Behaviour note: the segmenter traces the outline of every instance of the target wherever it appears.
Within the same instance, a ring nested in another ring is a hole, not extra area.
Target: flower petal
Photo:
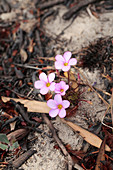
[[[58,104],[62,104],[62,98],[60,94],[56,94],[54,98],[55,102]]]
[[[63,64],[64,65],[62,61],[56,61],[55,64],[55,68],[58,69],[62,69]]]
[[[53,91],[55,90],[55,82],[52,82],[50,86],[49,87],[50,90]]]
[[[44,87],[41,88],[40,93],[44,95],[48,93],[49,89],[49,88],[44,86]]]
[[[66,111],[63,107],[59,112],[59,116],[60,118],[64,118],[66,115]]]
[[[57,105],[55,101],[52,99],[51,99],[47,101],[47,105],[51,108],[53,109],[57,109]]]
[[[39,81],[35,81],[34,86],[36,89],[39,89],[43,87],[44,85],[45,87],[45,82],[43,81],[37,80]]]
[[[55,88],[55,93],[61,94],[59,93],[61,93],[60,90],[56,90]]]
[[[77,64],[77,60],[74,58],[73,58],[69,60],[69,65],[76,65]]]
[[[68,108],[70,106],[70,102],[68,100],[64,100],[63,99],[62,104],[64,108]]]
[[[48,82],[47,81],[47,75],[43,72],[39,75],[39,79],[42,81]]]
[[[55,74],[54,73],[50,73],[48,76],[48,82],[51,83],[55,78]]]
[[[68,70],[69,72],[70,66],[71,65],[65,66],[63,65],[62,70],[67,72]]]
[[[64,88],[65,91],[69,89],[69,85],[65,85]]]
[[[66,52],[65,52],[63,56],[66,62],[67,64],[68,62],[71,57],[72,53],[68,51]]]
[[[63,88],[64,90],[64,86],[67,84],[63,81],[60,81],[60,85],[62,89]]]
[[[55,85],[55,89],[56,91],[60,91],[61,88],[60,83],[56,83]]]
[[[55,59],[58,61],[63,61],[64,62],[65,61],[62,55],[56,55]]]
[[[50,118],[51,117],[56,117],[58,114],[59,113],[59,109],[53,109],[49,111]]]

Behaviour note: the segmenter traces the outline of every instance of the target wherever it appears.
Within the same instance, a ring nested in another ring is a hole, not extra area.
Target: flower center
[[[64,66],[67,66],[68,64],[69,63],[64,63]]]
[[[64,89],[61,89],[60,92],[64,92]]]
[[[60,104],[58,105],[58,109],[62,109],[63,106]]]
[[[50,83],[46,83],[46,87],[49,87],[50,85]]]

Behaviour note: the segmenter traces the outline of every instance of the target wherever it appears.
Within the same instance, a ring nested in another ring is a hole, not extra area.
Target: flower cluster
[[[62,96],[64,96],[66,92],[69,88],[69,84],[68,86],[64,81],[61,81],[58,83],[53,82],[55,78],[55,74],[54,73],[50,73],[48,76],[43,72],[39,75],[39,79],[41,80],[37,80],[34,84],[34,86],[36,89],[40,89],[40,93],[43,95],[47,94],[49,90],[52,91],[53,91],[57,94],[54,97],[54,101],[53,99],[49,99],[47,102],[47,104],[51,109],[49,113],[50,116],[52,117],[56,117],[58,114],[60,118],[64,118],[66,115],[66,110],[64,110],[70,106],[70,102],[67,100],[62,100]],[[73,65],[77,64],[77,60],[75,58],[71,58],[71,52],[67,51],[67,53],[66,51],[62,57],[62,55],[58,55],[54,58],[56,59],[55,63],[55,67],[58,71],[58,69],[62,69],[64,71],[70,71],[68,70],[72,67],[70,66]]]

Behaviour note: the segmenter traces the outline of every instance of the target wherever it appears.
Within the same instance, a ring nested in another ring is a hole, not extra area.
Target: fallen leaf
[[[67,121],[63,119],[61,119],[62,121],[68,125],[75,131],[79,132],[79,133],[84,139],[86,141],[92,145],[98,148],[100,148],[102,141],[99,137],[92,133],[88,131],[73,123],[69,121]],[[110,152],[111,150],[108,145],[105,145],[105,150]]]
[[[15,102],[19,102],[23,104],[24,104],[24,106],[28,108],[28,112],[34,112],[45,113],[49,113],[50,109],[47,105],[47,103],[45,102],[43,102],[32,100],[16,99],[18,98],[3,97],[2,95],[2,99],[4,103],[5,102],[10,101],[10,99],[14,100]]]
[[[25,50],[23,49],[20,50],[21,59],[22,63],[26,62],[26,61],[28,57],[28,56]]]
[[[99,170],[102,169],[102,165],[101,161],[104,161],[105,159],[105,149],[106,137],[105,137],[100,147],[99,153],[98,154],[96,163],[95,170]]]

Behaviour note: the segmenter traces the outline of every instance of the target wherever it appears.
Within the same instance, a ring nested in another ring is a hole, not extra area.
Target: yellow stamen
[[[46,83],[46,87],[49,87],[50,85],[50,83]]]
[[[62,92],[64,92],[64,89],[59,90]]]
[[[64,66],[67,66],[68,64],[69,63],[64,63]]]
[[[58,105],[58,109],[62,109],[63,106],[60,104]]]

